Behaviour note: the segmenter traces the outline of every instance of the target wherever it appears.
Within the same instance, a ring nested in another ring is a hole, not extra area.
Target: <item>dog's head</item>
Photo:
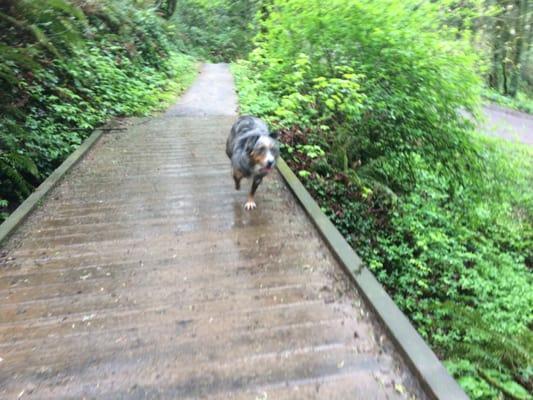
[[[249,155],[253,170],[261,174],[267,174],[275,167],[276,160],[279,155],[279,146],[277,140],[277,134],[271,133],[268,135],[262,135],[250,143],[247,149]]]

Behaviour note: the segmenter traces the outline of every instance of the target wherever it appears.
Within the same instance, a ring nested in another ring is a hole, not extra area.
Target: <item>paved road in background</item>
[[[490,104],[483,107],[484,113],[487,119],[481,124],[480,131],[490,136],[497,136],[511,141],[515,141],[531,145],[533,145],[533,115],[504,108],[494,104]]]

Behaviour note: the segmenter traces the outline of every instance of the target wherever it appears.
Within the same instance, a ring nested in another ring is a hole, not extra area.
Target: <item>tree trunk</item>
[[[174,13],[176,9],[177,1],[178,0],[167,0],[167,18],[170,18]]]
[[[169,19],[174,13],[176,9],[177,4],[177,0],[157,0],[155,4],[159,11],[161,11],[164,17],[164,18]]]
[[[500,58],[498,54],[497,49],[493,49],[493,53],[492,55],[493,57],[492,62],[491,71],[489,75],[489,86],[497,91],[500,91],[499,73],[499,67],[501,63]]]
[[[507,67],[506,62],[502,62],[501,64],[502,72],[502,88],[504,96],[509,94],[508,82],[507,73]]]
[[[502,19],[504,11],[503,8],[501,14],[497,16],[497,20],[493,27],[492,38],[492,62],[491,71],[489,77],[489,86],[499,92],[502,90],[501,86],[500,77],[502,73],[502,65],[505,58],[505,48],[504,33],[505,27]]]
[[[524,36],[526,33],[527,11],[527,0],[515,0],[516,14],[514,26],[515,30],[515,37],[513,41],[514,46],[513,51],[511,69],[511,77],[510,79],[508,95],[512,97],[516,97],[519,88],[522,66],[522,59],[524,51]]]
[[[521,68],[520,69],[520,76],[521,80],[525,81],[527,85],[533,86],[533,74],[531,74],[531,69],[532,65],[530,64],[532,60],[531,47],[533,39],[533,25],[532,27],[533,19],[533,14],[528,0],[524,0],[522,13],[523,19],[523,38],[522,58],[520,61]]]

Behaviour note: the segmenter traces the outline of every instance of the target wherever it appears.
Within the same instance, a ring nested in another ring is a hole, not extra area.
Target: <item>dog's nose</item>
[[[274,161],[273,160],[269,160],[268,162],[267,160],[267,167],[270,168],[274,165]]]

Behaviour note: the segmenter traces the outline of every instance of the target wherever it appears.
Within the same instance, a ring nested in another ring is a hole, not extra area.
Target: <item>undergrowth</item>
[[[179,52],[172,28],[156,15],[153,9],[139,7],[129,0],[78,2],[63,0],[47,0],[39,2],[24,0],[0,6],[0,87],[2,94],[0,102],[0,222],[86,138],[93,129],[113,116],[141,115],[161,107],[191,82],[195,74],[195,63],[189,56]]]
[[[515,98],[508,97],[501,94],[493,90],[485,89],[483,96],[488,100],[495,103],[505,107],[520,111],[525,112],[529,114],[533,114],[533,97],[525,92],[519,91]]]

